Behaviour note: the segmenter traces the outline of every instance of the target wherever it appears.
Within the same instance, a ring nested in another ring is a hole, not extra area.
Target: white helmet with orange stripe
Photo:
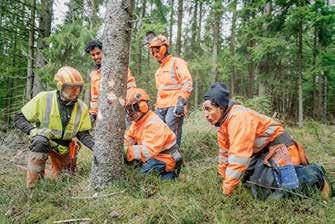
[[[168,52],[169,46],[169,42],[167,38],[163,35],[159,35],[155,37],[150,41],[148,46],[153,57],[154,57],[159,61],[160,61],[165,57]]]
[[[69,66],[64,66],[58,70],[54,77],[54,82],[55,80],[57,84],[57,88],[60,93],[61,99],[65,101],[77,101],[78,98],[82,90],[84,83],[84,82],[81,75],[78,70],[75,69]]]

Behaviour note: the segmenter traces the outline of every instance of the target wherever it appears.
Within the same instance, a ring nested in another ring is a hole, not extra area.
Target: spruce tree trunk
[[[220,45],[220,31],[222,12],[222,4],[221,0],[216,0],[215,2],[214,11],[214,15],[213,34],[213,42],[212,61],[212,83],[216,82],[218,78],[218,57]]]
[[[138,51],[136,57],[137,57],[136,62],[136,73],[138,77],[142,75],[142,69],[141,71],[142,65],[142,45],[143,43],[141,38],[138,38],[138,42],[137,45]],[[143,21],[142,21],[145,16],[146,10],[146,4],[147,0],[143,0],[142,3],[142,9],[140,13],[140,15],[138,29],[137,28],[138,35],[140,35],[140,31],[142,26]]]
[[[107,4],[107,8],[104,21],[105,25],[103,36],[104,55],[102,65],[101,94],[99,98],[99,104],[100,106],[97,121],[95,135],[94,158],[92,165],[91,182],[91,188],[96,189],[103,189],[114,181],[123,177],[123,147],[125,124],[124,104],[126,93],[126,88],[129,54],[131,27],[130,21],[131,17],[131,1],[127,0],[117,1],[109,0]]]
[[[253,49],[254,48],[256,43],[255,39],[252,38],[249,42],[248,44],[249,46],[248,59],[249,59],[248,68],[248,75],[249,79],[248,86],[248,97],[251,98],[253,97],[253,88],[255,76],[255,68],[253,58],[252,60],[251,49]]]
[[[33,0],[32,3],[31,15],[30,22],[31,23],[29,31],[29,35],[28,52],[27,74],[26,87],[26,92],[25,97],[28,102],[31,98],[32,99],[33,94],[32,94],[34,79],[33,66],[34,68],[34,45],[35,37],[34,39],[35,29],[35,12],[36,0]]]
[[[303,127],[303,92],[302,72],[302,43],[303,45],[302,40],[302,18],[300,18],[299,25],[299,30],[297,36],[297,69],[298,89],[298,125],[299,127]]]
[[[45,66],[46,62],[44,57],[42,53],[43,49],[47,47],[47,45],[45,41],[45,38],[49,37],[51,33],[52,12],[53,0],[41,0],[41,13],[39,19],[39,32],[37,44],[36,61],[36,66],[34,67],[40,68]],[[44,89],[41,82],[40,78],[37,74],[34,78],[33,92],[33,96],[37,95],[38,93]]]
[[[173,33],[172,35],[173,30],[174,18],[174,0],[171,0],[171,5],[170,3],[171,11],[170,16],[169,31],[169,40],[170,48],[171,50],[172,43]]]
[[[322,115],[324,116],[322,116],[324,124],[325,123],[327,123],[327,113],[328,103],[327,105],[328,99],[328,79],[326,75],[324,75],[324,83],[323,81],[324,85],[323,92],[324,93],[323,100],[323,108]]]
[[[196,49],[196,45],[197,27],[197,19],[198,5],[198,1],[196,0],[194,2],[194,6],[192,22],[191,29],[191,58],[194,58],[194,54],[196,54],[198,49]]]
[[[318,74],[313,74],[313,100],[312,98],[313,106],[313,117],[318,117],[318,104],[317,95],[318,91],[317,87],[318,81]],[[314,26],[314,30],[313,47],[313,54],[312,63],[314,69],[316,65],[317,49],[317,28],[318,27]]]
[[[232,16],[231,33],[229,46],[231,57],[232,58],[234,59],[235,55],[235,41],[236,23],[237,18],[236,11],[237,4],[236,1],[238,0],[234,0],[231,2],[232,12]],[[235,94],[235,81],[236,73],[235,62],[233,62],[232,64],[231,62],[230,80],[230,92],[231,96],[234,96]]]
[[[176,51],[175,51],[177,56],[180,56],[181,52],[181,39],[182,27],[183,11],[183,0],[178,0],[178,12],[177,29],[177,34],[176,47]]]

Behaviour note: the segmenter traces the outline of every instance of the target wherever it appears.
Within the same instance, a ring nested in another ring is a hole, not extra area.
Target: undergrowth
[[[85,196],[91,196],[95,194],[88,189],[92,154],[84,149],[80,152],[77,175],[72,177],[65,175],[59,183],[45,179],[33,190],[25,189],[25,173],[9,162],[14,152],[4,153],[1,160],[0,191],[0,223],[51,223],[55,221],[76,218],[90,218],[92,223],[253,223],[335,223],[335,207],[333,201],[323,202],[317,193],[308,199],[294,198],[271,201],[258,201],[254,199],[247,188],[240,186],[231,198],[227,198],[221,193],[216,168],[216,156],[218,148],[216,141],[215,128],[211,127],[202,117],[202,111],[193,111],[186,120],[183,130],[182,149],[185,162],[178,181],[163,181],[154,176],[141,177],[132,167],[126,167],[124,180],[116,182],[103,191],[97,194],[101,195],[116,194],[96,199],[79,199],[74,197]],[[322,125],[316,122],[311,121],[306,123],[304,129],[288,128],[289,133],[306,146],[306,150],[311,162],[319,163],[325,167],[331,181],[335,182],[335,127]]]

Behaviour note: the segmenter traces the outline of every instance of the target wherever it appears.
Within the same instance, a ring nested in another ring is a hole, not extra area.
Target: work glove
[[[54,141],[50,140],[49,143],[50,147],[54,150],[56,150],[59,154],[63,155],[69,152],[69,147],[65,146],[59,144]]]
[[[124,151],[124,157],[127,158],[128,150],[129,145],[128,144],[124,144],[124,149],[123,147]]]
[[[184,109],[187,103],[185,99],[181,97],[178,97],[177,103],[174,110],[174,113],[176,117],[180,117],[184,116]]]
[[[30,147],[29,145],[29,149],[33,152],[48,153],[50,151],[49,140],[45,136],[39,135],[35,135],[37,136],[32,137]]]
[[[35,128],[31,130],[30,130],[29,134],[30,138],[32,138],[39,135],[39,136],[43,136],[49,140],[53,138],[53,135],[51,130],[47,128]]]

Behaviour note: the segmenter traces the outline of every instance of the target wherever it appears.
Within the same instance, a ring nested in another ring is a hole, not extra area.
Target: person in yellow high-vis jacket
[[[56,179],[61,171],[66,170],[75,171],[76,155],[80,147],[74,139],[76,137],[86,146],[92,150],[94,143],[93,139],[89,132],[91,125],[87,106],[78,98],[82,90],[84,82],[79,72],[75,69],[68,66],[64,66],[58,70],[54,78],[57,84],[57,90],[51,91],[41,92],[25,105],[20,112],[15,115],[14,122],[14,126],[30,136],[31,140],[30,149],[28,156],[27,179],[27,187],[31,188],[36,184],[39,179],[44,177],[46,160],[50,157],[52,164],[52,177]]]

